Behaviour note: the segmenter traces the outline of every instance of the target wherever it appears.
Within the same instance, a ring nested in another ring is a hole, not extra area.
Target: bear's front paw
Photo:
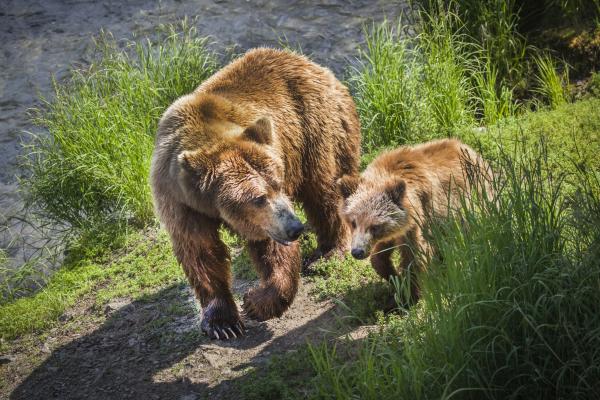
[[[279,317],[289,308],[290,302],[280,295],[274,287],[260,287],[250,290],[244,297],[244,302],[242,306],[247,317],[260,321],[264,321],[272,318]]]
[[[239,316],[235,303],[231,304],[216,298],[210,302],[208,306],[204,308],[201,324],[201,330],[212,339],[225,340],[244,336],[246,331],[245,327]]]

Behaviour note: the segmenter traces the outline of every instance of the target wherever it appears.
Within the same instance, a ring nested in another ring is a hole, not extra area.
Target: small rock
[[[61,322],[65,322],[69,321],[73,319],[73,316],[69,314],[63,314],[59,317],[59,321]]]
[[[131,301],[129,299],[125,298],[116,298],[118,299],[114,299],[106,305],[104,310],[105,314],[108,314],[114,311],[130,305],[131,305]]]
[[[51,351],[47,343],[44,343],[41,347],[41,352],[48,354],[52,352]]]
[[[220,368],[226,361],[222,355],[210,353],[204,353],[203,355],[204,357],[213,368]]]
[[[2,365],[7,364],[16,360],[16,357],[11,355],[3,355],[5,356],[0,356],[0,365]]]

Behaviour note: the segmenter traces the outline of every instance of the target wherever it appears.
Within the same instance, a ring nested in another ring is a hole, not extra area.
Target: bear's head
[[[224,138],[210,147],[203,146],[193,151],[185,150],[178,155],[178,162],[181,167],[180,184],[189,203],[197,202],[197,208],[216,210],[216,214],[233,230],[249,240],[256,241],[271,238],[280,243],[286,245],[297,239],[303,231],[303,225],[294,213],[291,201],[283,190],[283,163],[274,152],[272,146],[273,138],[271,121],[267,116],[259,119],[249,126]]]
[[[406,184],[404,180],[394,178],[376,182],[359,177],[345,175],[337,181],[338,191],[345,200],[340,213],[352,230],[352,238],[351,255],[357,259],[363,259],[369,256],[372,245],[382,240],[402,235],[408,225],[409,212],[406,196]]]

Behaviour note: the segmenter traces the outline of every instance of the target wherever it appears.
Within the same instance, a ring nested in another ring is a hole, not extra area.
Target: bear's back
[[[248,51],[242,56],[222,69],[205,81],[196,89],[196,93],[213,93],[244,101],[247,95],[250,102],[273,102],[296,92],[302,92],[297,94],[305,96],[310,94],[321,95],[334,85],[337,81],[334,76],[327,68],[317,65],[304,56],[289,51],[266,48],[257,48]]]

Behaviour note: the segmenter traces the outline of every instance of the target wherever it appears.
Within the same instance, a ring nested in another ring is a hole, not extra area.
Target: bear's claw
[[[219,325],[203,321],[201,328],[204,333],[210,338],[220,340],[226,340],[236,338],[240,338],[245,336],[246,330],[244,324],[240,321],[233,325],[227,324]]]
[[[245,326],[239,317],[235,303],[225,301],[218,299],[214,299],[203,311],[203,315],[201,323],[201,329],[210,339],[225,340],[245,336]]]

